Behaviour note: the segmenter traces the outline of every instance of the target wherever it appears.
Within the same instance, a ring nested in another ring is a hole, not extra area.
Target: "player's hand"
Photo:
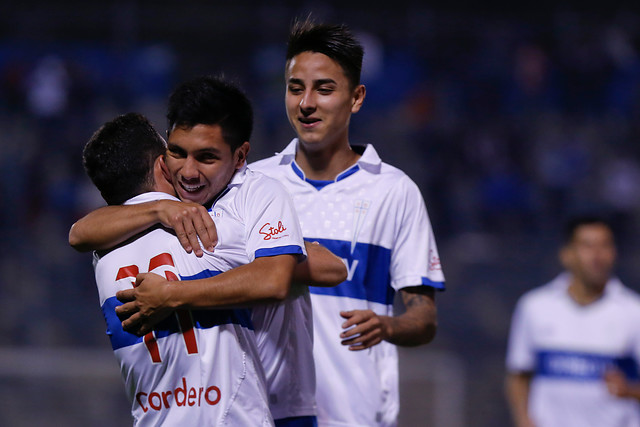
[[[172,313],[173,309],[170,306],[170,289],[171,283],[157,274],[151,273],[141,273],[136,278],[136,284],[134,288],[117,292],[116,296],[119,301],[123,302],[123,305],[116,307],[115,311],[122,322],[122,326],[125,331],[141,336],[151,331],[155,325]]]
[[[617,397],[629,397],[628,383],[623,373],[616,369],[612,369],[605,373],[604,378],[608,391],[613,395]]]
[[[339,335],[342,340],[342,345],[349,346],[349,350],[355,351],[366,349],[378,344],[383,340],[390,336],[390,331],[389,318],[386,316],[380,316],[371,310],[353,310],[351,311],[341,311],[340,315],[347,320],[341,325],[345,330]]]
[[[188,253],[194,252],[198,257],[203,256],[202,246],[212,252],[218,240],[216,228],[214,223],[206,208],[196,203],[186,202],[180,202],[169,200],[163,200],[159,202],[159,209],[158,213],[160,222],[165,226],[174,229],[181,244]],[[201,248],[198,237],[202,243]]]

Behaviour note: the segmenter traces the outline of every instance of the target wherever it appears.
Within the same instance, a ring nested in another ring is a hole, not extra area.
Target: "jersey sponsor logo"
[[[358,242],[352,254],[350,242],[330,239],[319,239],[315,238],[312,240],[317,241],[343,260],[348,269],[348,276],[346,281],[334,287],[309,287],[311,293],[316,294],[347,297],[385,304],[392,304],[395,292],[390,285],[390,276],[389,272],[391,259],[391,251],[384,247]]]
[[[359,261],[360,260],[356,259],[351,260],[351,264],[349,264],[349,260],[346,258],[341,258],[346,267],[348,272],[347,281],[352,281],[354,277],[355,272],[358,265]]]
[[[212,211],[214,210],[210,211],[210,216],[213,218],[222,218],[223,214],[223,212],[221,211]]]
[[[169,409],[173,406],[182,407],[190,407],[207,405],[212,406],[218,404],[221,398],[221,391],[219,387],[214,385],[206,387],[188,387],[185,377],[182,377],[181,384],[176,388],[163,391],[155,391],[149,392],[141,391],[136,394],[136,401],[145,414],[150,410],[155,411],[160,411],[164,409]]]
[[[563,351],[540,351],[537,355],[537,363],[536,374],[547,377],[561,378],[579,380],[601,380],[606,371],[614,368],[624,372],[627,378],[632,379],[638,379],[638,367],[636,361],[631,357],[617,357],[606,355],[584,353]]]
[[[351,254],[353,254],[355,250],[358,237],[365,218],[369,210],[371,205],[371,201],[367,200],[355,200],[354,202],[353,233],[351,241]]]
[[[272,226],[270,222],[265,224],[260,228],[259,232],[263,237],[264,240],[274,240],[279,239],[283,237],[287,237],[289,234],[283,235],[281,234],[287,230],[282,223],[282,221],[278,221],[277,226]]]

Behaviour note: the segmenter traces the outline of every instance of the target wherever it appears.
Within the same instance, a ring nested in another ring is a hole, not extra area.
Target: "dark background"
[[[243,0],[233,2],[117,1],[112,3],[23,1],[18,5],[0,4],[0,236],[0,425],[127,425],[128,411],[98,305],[89,254],[76,254],[66,243],[70,224],[103,202],[84,174],[81,163],[82,146],[99,125],[119,114],[134,110],[149,116],[161,133],[165,130],[164,110],[168,93],[182,80],[204,73],[222,73],[240,83],[255,106],[256,122],[250,158],[260,159],[284,147],[293,136],[285,115],[283,70],[287,31],[293,18],[312,12],[318,20],[348,24],[360,37],[366,48],[363,82],[369,88],[363,109],[352,118],[351,142],[374,144],[385,161],[406,171],[421,188],[431,217],[447,281],[447,291],[438,295],[440,327],[436,340],[429,346],[401,351],[402,395],[401,425],[466,426],[502,426],[510,423],[502,391],[503,362],[510,317],[516,300],[524,291],[547,281],[560,271],[556,258],[562,223],[570,215],[587,212],[603,213],[615,222],[620,252],[619,275],[631,288],[640,289],[637,239],[640,231],[640,144],[640,15],[633,3],[594,7],[544,2],[531,6],[502,3],[447,2],[447,7],[414,2],[273,2],[268,5]]]

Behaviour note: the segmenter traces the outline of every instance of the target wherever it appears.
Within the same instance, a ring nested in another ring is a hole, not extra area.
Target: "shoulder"
[[[550,282],[541,286],[532,289],[524,293],[518,300],[518,307],[525,309],[548,306],[550,302],[558,300],[566,289],[567,284],[566,283],[567,277],[565,274],[561,274]]]
[[[254,170],[251,165],[246,172],[245,179],[242,185],[243,191],[248,194],[257,194],[255,193],[274,195],[288,194],[286,187],[278,180],[259,170]]]
[[[393,166],[383,163],[381,173],[385,179],[391,182],[395,183],[394,188],[399,192],[405,194],[412,194],[421,193],[421,192],[417,184],[403,171]]]
[[[398,168],[383,162],[376,180],[375,187],[385,194],[389,201],[398,204],[398,207],[403,206],[407,206],[412,209],[424,204],[424,198],[422,192],[418,186],[405,172]]]
[[[266,173],[262,170],[254,168],[251,164],[247,169],[245,179],[243,186],[270,186],[272,185],[278,187],[283,186],[280,182]]]
[[[275,155],[270,157],[253,162],[248,165],[249,169],[255,171],[259,171],[264,173],[275,170],[284,165],[281,165],[282,156],[278,155]]]
[[[370,176],[375,178],[380,184],[385,186],[390,191],[394,191],[395,193],[404,194],[408,193],[412,195],[420,192],[419,188],[415,182],[401,169],[381,160],[373,145],[369,144],[365,146],[360,159],[358,163],[362,170]]]
[[[122,243],[110,249],[101,251],[95,251],[93,255],[93,261],[96,274],[103,274],[107,272],[111,273],[114,269],[121,269],[126,266],[131,266],[131,268],[146,268],[152,258],[159,256],[164,252],[171,252],[172,243],[177,240],[172,230],[168,230],[159,225],[150,228],[144,231]]]
[[[627,306],[631,309],[640,313],[640,294],[634,290],[624,285],[617,279],[612,279],[612,281],[606,286],[610,287],[611,293],[616,299],[619,304],[623,304]]]

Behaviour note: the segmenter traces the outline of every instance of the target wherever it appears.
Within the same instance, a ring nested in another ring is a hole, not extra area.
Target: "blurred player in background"
[[[334,288],[312,288],[314,343],[317,385],[318,423],[324,426],[395,426],[399,409],[397,345],[413,346],[431,342],[436,331],[435,289],[444,289],[444,279],[432,230],[423,199],[417,186],[402,171],[382,162],[372,146],[352,146],[349,142],[349,123],[352,114],[358,112],[365,98],[365,87],[359,83],[364,49],[345,26],[317,25],[309,20],[295,23],[289,38],[285,75],[286,81],[285,103],[289,121],[298,136],[281,152],[273,157],[251,164],[252,168],[275,178],[289,188],[300,218],[305,239],[317,240],[343,259],[350,274],[345,282]],[[406,308],[405,313],[394,317],[392,307],[395,290],[399,292]]]
[[[222,251],[199,258],[184,251],[175,236],[161,226],[148,229],[111,250],[95,252],[94,264],[100,302],[107,325],[107,330],[132,406],[134,425],[147,426],[170,425],[205,425],[229,423],[233,425],[272,425],[266,394],[266,384],[247,309],[231,309],[215,311],[180,311],[157,326],[152,333],[139,337],[124,331],[115,310],[119,303],[115,296],[117,291],[131,288],[139,273],[148,271],[163,275],[170,280],[178,280],[178,276],[196,276],[205,273],[213,275],[229,269],[231,264]],[[131,205],[158,200],[177,200],[173,188],[163,175],[161,162],[166,149],[165,141],[142,115],[130,113],[106,123],[90,139],[83,152],[83,161],[88,174],[109,205]]]
[[[212,111],[224,111],[233,103],[214,89],[219,83],[211,77],[201,77],[183,84],[172,94],[169,104],[169,141],[165,161],[167,170],[179,196],[183,199],[207,205],[217,225],[218,243],[214,253],[229,250],[249,264],[205,281],[197,280],[179,288],[157,275],[142,276],[138,288],[118,293],[118,297],[127,303],[117,309],[126,329],[143,335],[175,308],[208,308],[251,303],[261,362],[265,368],[271,408],[278,425],[314,425],[315,419],[311,316],[305,311],[309,304],[308,283],[333,286],[346,278],[346,270],[341,260],[319,245],[307,244],[309,256],[295,267],[295,285],[283,287],[283,280],[288,282],[291,277],[274,264],[281,256],[298,252],[299,224],[288,195],[283,187],[272,179],[247,169],[244,159],[248,150],[248,142],[236,141],[238,148],[232,147],[231,154],[245,146],[242,162],[237,171],[230,175],[221,169],[227,162],[229,147],[223,142],[230,137],[226,127],[227,123],[251,133],[251,121],[220,115],[212,122]],[[116,212],[103,208],[80,220],[72,231],[74,243],[80,247],[111,245],[137,230],[126,222],[148,226],[171,214],[158,214],[164,207],[149,204],[136,211],[120,209]],[[196,214],[191,230],[206,229],[206,218],[202,219]],[[282,417],[274,405],[290,407],[293,415]],[[278,248],[275,252],[259,246]]]
[[[560,253],[560,260],[566,271],[546,285],[528,292],[520,298],[513,316],[507,354],[506,393],[515,425],[519,427],[614,426],[640,426],[640,386],[638,382],[638,363],[640,359],[640,297],[612,276],[616,255],[614,236],[611,228],[603,219],[583,217],[568,222],[565,241]]]

